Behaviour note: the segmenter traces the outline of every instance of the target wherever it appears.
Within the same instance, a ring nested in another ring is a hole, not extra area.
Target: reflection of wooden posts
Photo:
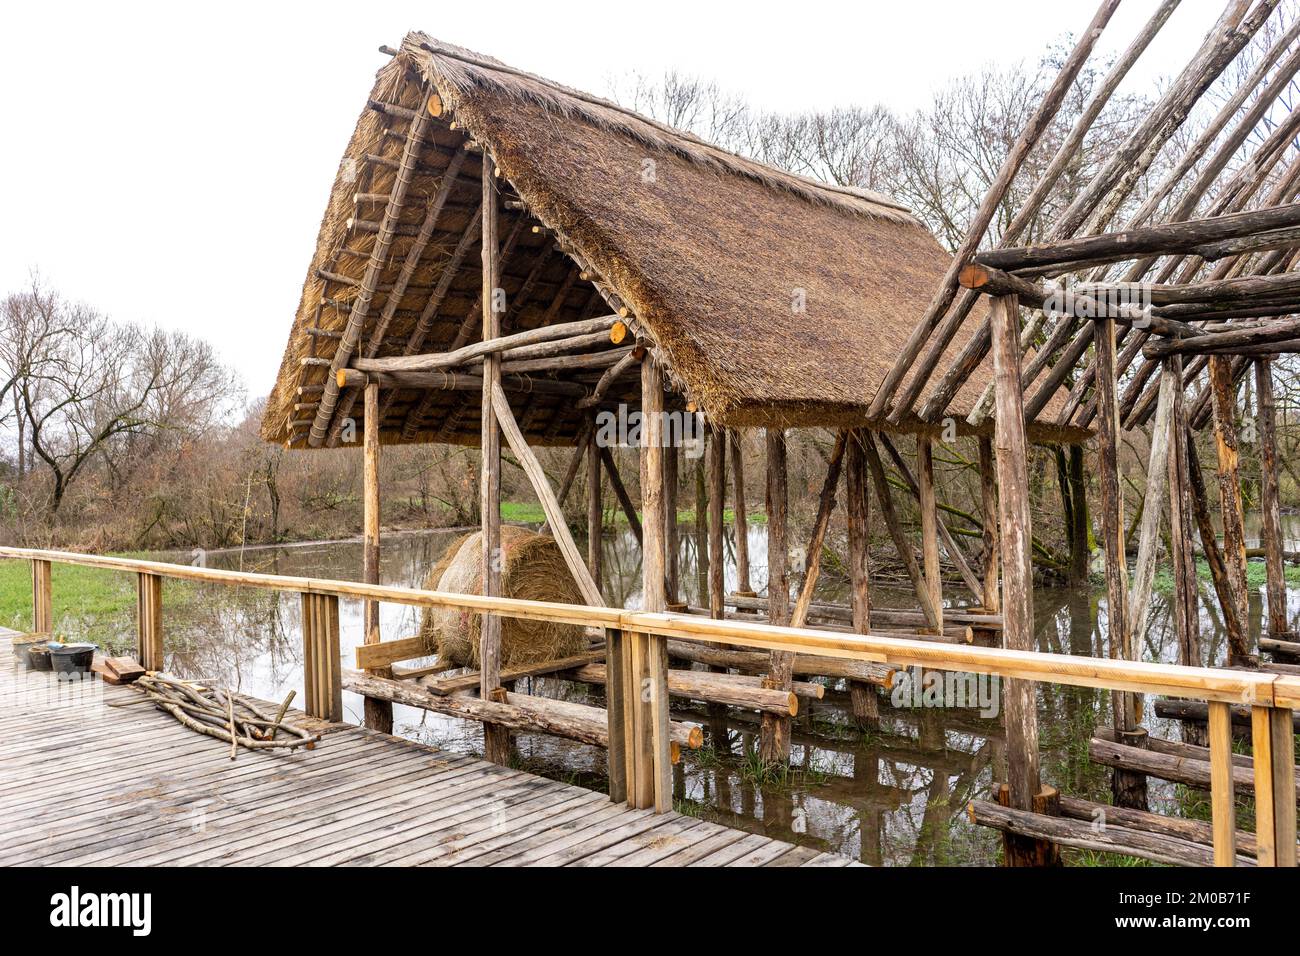
[[[1027,454],[1019,341],[1019,305],[1017,296],[1000,296],[992,300],[990,313],[991,345],[994,361],[997,495],[1001,545],[1003,638],[1006,649],[1029,651],[1034,649],[1031,548],[1032,544]],[[1008,782],[1005,798],[1009,805],[1020,810],[1050,810],[1050,792],[1040,784],[1036,703],[1033,683],[1015,679],[1001,681],[1002,705],[1007,741]],[[1007,865],[1040,865],[1059,861],[1059,851],[1052,844],[1009,835],[1003,840]]]
[[[338,596],[304,593],[302,595],[302,617],[305,707],[307,715],[331,721],[343,720]]]
[[[484,596],[500,596],[502,558],[500,544],[500,433],[492,399],[493,389],[500,384],[500,353],[488,353],[482,362],[483,386],[481,405],[481,469],[480,492],[482,581]],[[493,178],[493,163],[485,153],[482,165],[482,224],[481,237],[482,259],[481,307],[484,342],[500,337],[500,310],[505,302],[499,302],[500,274],[498,229],[499,219],[498,199]],[[480,637],[480,694],[483,700],[502,700],[505,692],[500,683],[501,619],[496,613],[481,614]],[[484,723],[484,757],[503,765],[509,759],[509,733],[503,726]]]
[[[997,613],[1001,607],[1000,600],[999,582],[1000,547],[998,527],[997,481],[992,438],[980,436],[978,440],[979,466],[980,473],[984,558],[983,579],[984,591],[982,605],[988,613]]]
[[[1267,585],[1268,633],[1275,638],[1284,638],[1289,631],[1287,612],[1280,510],[1276,429],[1276,404],[1271,369],[1272,361],[1262,359],[1256,362],[1256,390],[1258,406],[1257,436],[1261,475],[1261,535],[1265,556]]]
[[[667,651],[665,638],[636,632],[629,634],[626,696],[629,732],[628,753],[628,803],[635,808],[654,807],[658,813],[670,811],[672,778],[668,730]],[[646,611],[661,612],[666,609],[665,588],[666,561],[663,481],[664,399],[662,371],[654,358],[649,356],[642,362],[642,394],[641,471],[643,527],[643,606]]]
[[[770,428],[766,430],[766,502],[768,545],[768,617],[771,624],[784,625],[789,622],[789,596],[787,522],[788,501],[786,445],[784,431]],[[788,761],[790,750],[790,718],[763,713],[760,740],[760,758],[768,764]],[[773,689],[790,690],[793,674],[793,654],[775,650],[770,653],[769,671],[763,685]]]
[[[33,599],[32,628],[34,633],[49,634],[53,629],[52,593],[51,564],[48,560],[31,560],[32,589]]]
[[[1199,667],[1202,661],[1199,632],[1198,586],[1192,534],[1193,512],[1187,450],[1187,414],[1182,385],[1182,356],[1174,355],[1166,359],[1161,374],[1170,377],[1174,383],[1170,413],[1170,429],[1168,467],[1168,484],[1170,491],[1170,537],[1174,582],[1174,618],[1179,647],[1179,663]]]
[[[943,613],[941,568],[938,537],[938,513],[934,482],[933,443],[930,437],[922,435],[917,437],[918,472],[917,476],[919,509],[921,513],[922,548],[925,582],[936,617],[935,628],[940,635],[943,630]]]
[[[1105,565],[1109,657],[1136,660],[1128,610],[1127,561],[1124,540],[1124,515],[1118,466],[1119,424],[1116,376],[1115,321],[1105,317],[1094,322],[1097,411],[1099,425],[1098,478]],[[1124,743],[1141,747],[1146,734],[1139,726],[1136,695],[1126,691],[1111,691],[1113,725]],[[1116,768],[1112,775],[1113,800],[1116,806],[1144,810],[1147,805],[1146,775]]]
[[[1293,717],[1289,708],[1252,707],[1252,749],[1254,769],[1256,831],[1259,866],[1297,866],[1296,841],[1296,791]]]
[[[593,580],[599,588],[602,580],[602,550],[603,516],[602,481],[600,450],[594,431],[585,446],[587,493],[587,522],[588,542],[587,565]]]
[[[137,657],[141,666],[150,671],[164,670],[164,653],[162,623],[162,577],[155,574],[143,572],[137,574]]]
[[[376,382],[368,382],[364,389],[363,462],[363,578],[366,583],[380,584],[380,501],[379,478],[380,450],[380,416],[379,387]],[[364,701],[364,723],[367,728],[392,734],[392,702],[366,697]],[[364,644],[380,643],[379,602],[367,600],[364,604]],[[391,668],[385,667],[367,671],[381,677],[392,677]]]
[[[1235,418],[1235,382],[1231,356],[1212,355],[1209,360],[1209,376],[1218,467],[1217,471],[1223,536],[1223,557],[1227,595],[1240,622],[1247,621],[1248,607],[1244,522],[1239,470],[1239,444]],[[1235,634],[1230,634],[1229,665],[1247,665],[1252,663],[1244,627]]]
[[[730,447],[731,469],[733,477],[733,504],[737,582],[737,593],[742,596],[755,597],[751,581],[748,545],[748,524],[746,508],[745,482],[742,446],[739,429],[728,429],[727,434]]]
[[[870,629],[869,495],[866,458],[863,446],[864,434],[856,430],[849,433],[846,451],[845,473],[849,571],[851,591],[852,626],[856,633],[868,633]],[[876,730],[879,724],[879,703],[874,688],[865,682],[850,680],[848,684],[854,721],[863,729]],[[879,829],[872,834],[862,834],[864,849],[869,835],[875,840],[875,859],[879,854]],[[855,776],[858,769],[859,756],[855,762]]]

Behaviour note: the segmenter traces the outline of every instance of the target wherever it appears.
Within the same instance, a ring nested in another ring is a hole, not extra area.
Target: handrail
[[[218,569],[63,551],[0,546],[0,558],[35,560],[157,575],[169,578],[430,607],[452,607],[525,619],[536,619],[753,648],[772,649],[843,659],[966,671],[1017,679],[1269,707],[1300,709],[1300,677],[1261,672],[1130,661],[949,644],[873,634],[856,635],[729,620],[713,620],[687,614],[642,611],[434,591],[402,587]]]

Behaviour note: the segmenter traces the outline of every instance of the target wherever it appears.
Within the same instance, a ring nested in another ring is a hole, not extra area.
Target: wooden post
[[[983,577],[984,593],[982,604],[988,613],[997,613],[1001,607],[999,583],[1000,573],[1000,545],[998,527],[997,479],[992,438],[981,435],[978,440],[981,493],[981,513],[983,528],[983,542],[985,557]]]
[[[488,353],[483,360],[483,385],[481,407],[481,459],[480,499],[483,582],[483,595],[499,596],[501,592],[502,555],[500,545],[500,433],[492,399],[494,387],[500,389],[500,353]],[[500,315],[505,306],[504,293],[500,286],[499,240],[498,236],[499,210],[493,175],[494,163],[485,152],[482,164],[482,225],[481,234],[482,268],[481,306],[483,342],[500,337]],[[499,700],[504,691],[500,683],[501,618],[496,614],[486,613],[481,616],[480,645],[480,696],[485,700]],[[502,726],[484,723],[484,755],[487,760],[501,764],[508,763],[510,746],[508,731]]]
[[[847,524],[853,631],[864,634],[870,631],[869,495],[866,458],[862,431],[854,430],[848,435],[845,469]],[[862,729],[875,730],[879,725],[879,702],[873,687],[865,682],[849,680],[850,699],[854,720]]]
[[[768,617],[771,624],[784,625],[789,624],[789,597],[787,519],[788,505],[786,441],[782,429],[769,428],[765,430],[767,457],[766,503],[768,544]],[[766,763],[780,763],[788,760],[790,751],[790,719],[765,712],[762,716],[760,743],[760,759]],[[769,671],[762,685],[772,689],[790,690],[793,673],[793,654],[782,651],[771,651]]]
[[[1099,423],[1098,478],[1107,596],[1108,649],[1112,659],[1136,660],[1128,611],[1127,562],[1124,540],[1124,521],[1122,495],[1118,466],[1119,428],[1114,320],[1108,318],[1096,321],[1094,331],[1097,405]],[[1125,744],[1142,746],[1146,734],[1139,728],[1136,696],[1130,692],[1111,691],[1113,725]],[[1116,806],[1137,809],[1147,809],[1146,775],[1117,769],[1112,774],[1113,799]]]
[[[1265,554],[1267,586],[1268,633],[1275,638],[1284,639],[1290,630],[1288,622],[1280,510],[1276,426],[1276,405],[1270,360],[1261,359],[1255,363],[1258,410],[1257,436],[1261,474],[1261,536]]]
[[[1225,702],[1211,701],[1208,706],[1209,718],[1208,739],[1210,754],[1212,822],[1215,867],[1233,867],[1236,861],[1236,813],[1232,770],[1233,762],[1231,719],[1231,705]]]
[[[930,436],[918,435],[917,442],[919,508],[921,515],[923,564],[926,584],[936,619],[936,633],[943,634],[943,609],[941,569],[938,536],[938,513],[934,482],[933,445]]]
[[[668,812],[672,806],[672,777],[668,731],[667,651],[665,638],[643,633],[631,633],[629,697],[632,705],[631,736],[628,745],[630,770],[628,776],[629,803],[636,808],[654,807],[657,813]],[[642,361],[641,473],[643,526],[643,609],[654,613],[666,610],[665,576],[666,572],[665,507],[663,483],[664,431],[664,388],[662,371],[653,355]]]
[[[1021,379],[1018,299],[1015,295],[993,298],[990,312],[991,344],[994,361],[997,490],[1003,589],[1001,597],[1004,647],[1015,650],[1034,650],[1032,541],[1026,437]],[[1036,698],[1032,682],[1006,678],[1001,684],[1007,751],[1008,779],[1006,799],[1013,808],[1024,810],[1050,808],[1050,799],[1040,782]],[[1004,842],[1007,865],[1029,865],[1055,862],[1059,857],[1054,846],[1009,835]]]
[[[727,438],[724,429],[711,427],[708,455],[709,512],[708,517],[708,546],[709,554],[708,601],[711,618],[718,619],[724,618],[724,573],[725,569],[724,538],[725,472]]]
[[[863,432],[863,445],[877,498],[885,524],[899,556],[909,576],[928,627],[937,632],[938,614],[931,604],[930,594],[910,543],[905,535],[895,507],[879,452],[870,433]]]
[[[305,709],[309,716],[336,722],[343,720],[342,699],[342,680],[339,626],[339,605],[337,596],[315,594],[304,592],[302,596],[302,615]]]
[[[1084,449],[1082,445],[1074,444],[1069,447],[1069,481],[1072,503],[1071,517],[1073,528],[1070,537],[1072,548],[1069,580],[1071,584],[1085,588],[1089,582],[1091,553],[1090,544],[1090,523],[1088,511],[1088,483],[1085,472]]]
[[[600,450],[594,433],[585,445],[587,492],[587,523],[588,539],[587,566],[595,583],[600,587],[602,576],[602,546],[603,524],[602,476]]]
[[[1173,395],[1179,384],[1171,377],[1162,375],[1159,391],[1157,411],[1152,431],[1140,528],[1138,557],[1129,595],[1129,634],[1140,635],[1145,633],[1159,547],[1160,530],[1165,506],[1172,418]]]
[[[53,630],[52,591],[51,564],[48,560],[31,560],[32,589],[33,600],[32,629],[34,633],[50,634]]]
[[[665,587],[668,607],[675,610],[684,610],[680,576],[680,541],[678,520],[679,450],[676,445],[663,449],[664,538],[665,558]]]
[[[368,382],[364,389],[363,462],[363,574],[365,583],[380,584],[380,497],[379,480],[380,448],[379,427],[380,423],[379,388],[377,382]],[[391,734],[393,727],[393,711],[391,702],[367,697],[364,701],[364,725],[370,729]],[[364,644],[376,644],[380,642],[379,601],[365,601],[364,606]],[[392,677],[391,667],[367,670],[379,677]]]
[[[137,574],[137,657],[141,666],[149,671],[160,671],[164,669],[164,650],[162,624],[162,577],[151,573],[143,572]]]
[[[1176,386],[1172,391],[1169,465],[1170,535],[1174,581],[1174,618],[1179,647],[1179,663],[1190,666],[1202,666],[1202,656],[1199,631],[1198,584],[1192,533],[1194,516],[1187,450],[1187,414],[1182,385],[1183,373],[1181,355],[1175,355],[1165,360],[1161,375],[1172,378]]]
[[[1244,522],[1239,470],[1239,442],[1236,424],[1235,387],[1231,356],[1212,355],[1209,360],[1209,376],[1217,454],[1220,510],[1223,527],[1223,557],[1227,595],[1233,606],[1238,621],[1245,622],[1248,618],[1248,600]],[[1247,642],[1248,635],[1243,630],[1229,634],[1229,665],[1253,666],[1255,662],[1251,656]]]
[[[742,446],[739,429],[728,429],[727,434],[730,447],[731,469],[733,477],[733,504],[737,582],[737,593],[742,596],[753,597],[755,593],[752,588],[748,544],[748,526],[745,491],[745,482]]]

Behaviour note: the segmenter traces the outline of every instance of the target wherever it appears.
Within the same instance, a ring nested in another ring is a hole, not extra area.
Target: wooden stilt
[[[142,572],[137,575],[137,657],[141,666],[150,671],[165,670],[164,646],[162,622],[162,578],[158,575]]]
[[[1019,342],[1019,304],[1016,296],[1003,296],[993,299],[990,312],[991,345],[994,361],[997,484],[1002,576],[1003,641],[1006,649],[1034,650],[1031,516],[1028,495],[1029,484]],[[1006,796],[1007,805],[1019,810],[1051,810],[1049,796],[1040,783],[1036,702],[1033,683],[1010,678],[1002,682],[1003,713],[1006,732],[1008,782]],[[1041,865],[1059,860],[1059,852],[1050,844],[1007,835],[1004,844],[1007,865]]]
[[[51,562],[43,560],[31,560],[31,567],[33,603],[32,627],[33,633],[50,634],[53,629]]]
[[[500,433],[493,401],[494,389],[500,390],[500,353],[492,352],[484,355],[481,412],[481,457],[480,501],[483,581],[483,595],[500,596],[503,561],[500,544]],[[500,286],[499,211],[492,164],[485,155],[482,176],[481,234],[482,264],[481,310],[484,343],[501,337],[500,318],[505,308],[504,293]],[[480,645],[480,697],[485,700],[499,700],[504,690],[500,685],[501,619],[497,614],[486,613],[481,616]],[[484,755],[487,760],[501,764],[508,763],[510,746],[508,730],[500,725],[484,723]]]
[[[725,584],[724,517],[726,490],[726,452],[728,443],[726,430],[710,426],[707,467],[708,475],[708,605],[712,619],[723,619],[725,615]],[[708,708],[710,736],[716,751],[724,752],[729,741],[725,704],[710,704]],[[726,668],[710,665],[710,671],[726,671]]]
[[[983,597],[982,605],[989,613],[997,613],[1001,607],[999,583],[1000,547],[998,528],[997,478],[992,438],[980,435],[978,442],[984,553]]]
[[[1273,638],[1284,639],[1289,633],[1280,510],[1276,426],[1276,408],[1271,361],[1261,359],[1255,363],[1258,416],[1257,434],[1261,477],[1261,536],[1265,554],[1268,631]]]
[[[1195,434],[1190,425],[1185,431],[1186,441],[1188,486],[1203,553],[1211,574],[1211,578],[1219,604],[1230,646],[1247,646],[1246,621],[1231,594],[1223,551],[1219,545],[1209,507],[1208,494],[1204,484],[1199,456],[1195,444]]]
[[[863,445],[873,484],[885,523],[899,556],[908,574],[926,620],[926,627],[932,631],[938,633],[938,613],[932,606],[930,593],[914,554],[913,547],[905,535],[895,507],[879,452],[870,433],[863,432]]]
[[[1115,323],[1113,319],[1102,319],[1095,323],[1094,336],[1099,429],[1098,450],[1098,478],[1107,596],[1108,649],[1111,658],[1136,660],[1128,610],[1127,561],[1124,539],[1124,514],[1118,464],[1119,435],[1118,402],[1116,380]],[[1129,745],[1141,746],[1146,734],[1139,728],[1138,703],[1134,694],[1124,691],[1112,691],[1113,725]],[[1134,809],[1147,809],[1146,776],[1116,768],[1112,776],[1113,800],[1116,806]]]
[[[925,582],[936,617],[936,630],[941,634],[943,627],[943,606],[941,568],[938,535],[939,522],[934,482],[933,449],[932,439],[921,434],[917,439],[919,509],[921,514],[922,548]]]
[[[1169,494],[1171,559],[1174,577],[1174,619],[1179,648],[1179,663],[1191,666],[1201,666],[1202,658],[1199,629],[1198,586],[1192,535],[1193,511],[1190,479],[1188,475],[1186,408],[1182,387],[1182,356],[1172,356],[1164,362],[1161,375],[1173,379],[1174,385],[1170,409]]]
[[[786,444],[784,431],[778,429],[766,429],[767,464],[766,501],[768,544],[768,617],[770,623],[782,625],[789,623],[789,592],[787,526],[788,501]],[[760,741],[760,759],[768,764],[788,761],[790,750],[790,719],[766,713],[762,715]],[[793,675],[793,654],[782,651],[771,651],[769,670],[764,686],[774,689],[789,690]]]
[[[602,582],[602,546],[603,524],[602,469],[600,458],[600,450],[593,436],[585,445],[587,492],[587,526],[588,538],[587,565],[594,582],[599,588]]]
[[[380,490],[379,486],[380,438],[379,385],[371,381],[364,388],[363,454],[363,578],[366,583],[380,584]],[[393,727],[393,712],[391,702],[372,698],[364,698],[364,725],[370,729],[391,734]],[[380,643],[379,601],[367,601],[363,603],[365,645]],[[391,667],[384,667],[367,671],[379,677],[392,677]]]
[[[737,593],[743,596],[755,596],[751,581],[748,542],[748,518],[746,509],[745,480],[741,437],[738,429],[728,429],[727,433],[730,450],[731,468],[733,479],[733,504],[737,584]]]
[[[669,697],[667,687],[667,642],[661,637],[635,632],[632,636],[630,696],[633,701],[632,739],[628,745],[635,773],[629,773],[629,802],[636,808],[654,807],[657,812],[671,811],[671,765],[668,734]],[[649,355],[642,363],[641,473],[643,526],[643,608],[650,612],[666,610],[665,578],[666,554],[663,481],[664,429],[664,388],[662,372],[655,357]]]
[[[678,518],[679,450],[675,445],[663,449],[663,480],[664,508],[665,586],[669,609],[679,610],[684,607],[680,577],[680,544]]]
[[[1236,422],[1235,384],[1231,356],[1214,355],[1209,358],[1209,385],[1211,392],[1218,465],[1218,483],[1223,534],[1223,558],[1228,597],[1239,621],[1247,621],[1248,599],[1244,522],[1239,469],[1239,441]],[[1245,630],[1229,634],[1229,665],[1254,665]]]
[[[845,469],[845,483],[852,618],[852,625],[855,633],[867,633],[871,627],[869,533],[869,498],[866,456],[863,446],[864,434],[855,430],[848,435]],[[878,699],[872,686],[864,682],[849,680],[849,691],[854,720],[862,729],[875,730],[879,725]]]
[[[1129,596],[1129,634],[1140,635],[1145,634],[1150,597],[1153,589],[1159,545],[1160,530],[1165,507],[1174,392],[1177,386],[1172,377],[1163,376],[1160,385],[1157,413],[1153,426],[1140,528],[1138,557]]]

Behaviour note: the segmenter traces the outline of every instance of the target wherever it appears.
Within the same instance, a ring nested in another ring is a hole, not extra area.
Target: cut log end
[[[430,115],[434,117],[440,117],[443,113],[444,109],[443,102],[439,94],[433,93],[429,98],[427,102],[427,109]]]
[[[961,287],[969,289],[980,289],[989,284],[991,275],[987,268],[977,263],[969,263],[960,270],[958,278]]]
[[[626,324],[620,321],[617,321],[611,326],[609,335],[610,341],[614,344],[622,344],[628,333],[628,329]],[[619,314],[622,316],[625,310],[620,310]]]

